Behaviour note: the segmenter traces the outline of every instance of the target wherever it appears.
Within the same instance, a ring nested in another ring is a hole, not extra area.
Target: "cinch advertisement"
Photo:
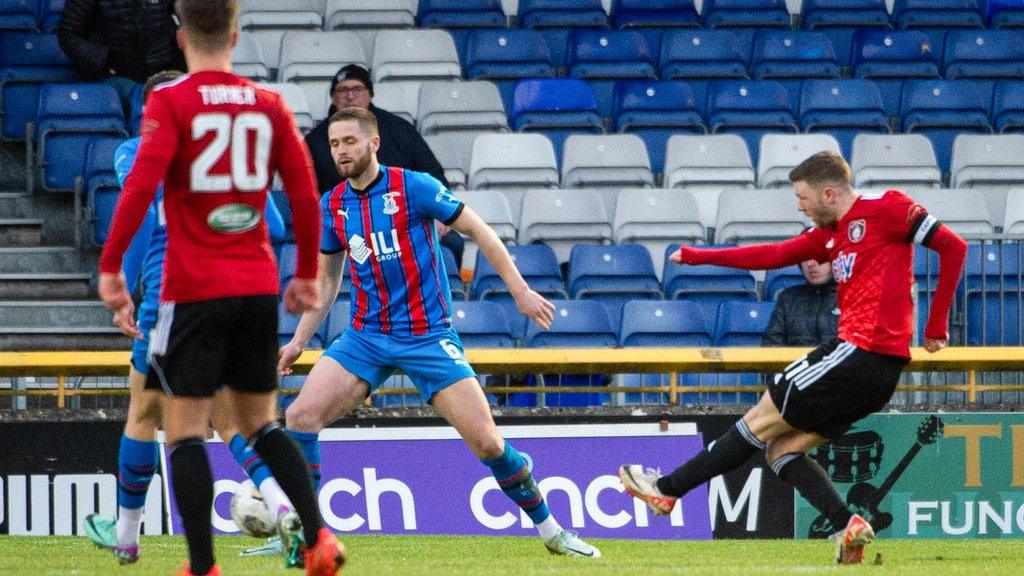
[[[1007,413],[941,414],[895,414],[873,415],[842,437],[819,447],[811,454],[826,470],[849,505],[868,520],[880,537],[905,538],[1001,537],[1020,538],[1024,533],[1024,414]],[[823,538],[836,531],[802,498],[797,496],[795,502],[795,533],[798,538]]]

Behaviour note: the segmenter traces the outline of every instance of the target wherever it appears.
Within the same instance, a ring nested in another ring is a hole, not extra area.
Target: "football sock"
[[[731,471],[741,465],[756,452],[763,449],[764,445],[750,431],[745,422],[741,419],[725,433],[706,448],[670,474],[658,479],[657,486],[662,493],[669,496],[681,497],[694,488],[721,474]]]
[[[314,492],[318,492],[320,487],[321,479],[321,455],[319,442],[317,433],[295,431],[286,428],[285,431],[298,445],[306,462],[313,487]]]
[[[791,485],[816,509],[829,520],[835,532],[845,528],[852,514],[826,473],[818,463],[803,453],[789,453],[780,457],[771,464],[773,471],[783,480]]]
[[[530,518],[536,527],[552,516],[542,495],[530,471],[526,458],[506,441],[503,454],[497,458],[481,461],[490,468],[502,491],[522,509]]]
[[[302,522],[305,541],[310,548],[318,541],[318,533],[323,524],[319,509],[301,451],[283,430],[277,422],[270,422],[254,434],[249,443],[270,468],[273,475],[290,499]]]
[[[214,558],[212,538],[211,511],[213,500],[213,479],[203,438],[192,437],[179,440],[170,447],[170,458],[172,478],[178,512],[182,519],[189,551],[192,574],[206,574],[214,564]]]
[[[282,506],[291,509],[291,504],[270,472],[269,468],[248,444],[240,434],[236,434],[229,442],[230,449],[236,461],[257,487],[264,499],[269,509],[276,517]]]
[[[129,546],[138,542],[142,512],[149,486],[155,472],[158,460],[158,450],[156,441],[139,441],[122,434],[119,452],[118,496],[119,512],[117,524],[117,540],[119,546]]]
[[[549,515],[547,519],[536,525],[536,527],[542,540],[549,541],[562,531],[562,528],[554,517],[553,515]]]

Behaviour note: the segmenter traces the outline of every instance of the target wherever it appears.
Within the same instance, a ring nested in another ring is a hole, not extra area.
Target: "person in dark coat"
[[[372,105],[373,85],[369,70],[354,64],[350,64],[341,68],[332,80],[330,87],[331,104],[326,118],[313,128],[305,137],[313,161],[319,192],[323,194],[333,189],[342,181],[331,154],[327,133],[329,119],[339,108],[356,107],[370,110],[377,119],[380,138],[380,147],[377,153],[378,162],[383,165],[408,169],[429,174],[449,188],[443,168],[425,141],[413,125],[401,117]],[[460,235],[437,221],[438,234],[442,244],[450,249],[455,257],[456,263],[461,267],[464,243]]]
[[[818,263],[812,259],[799,264],[806,283],[788,287],[779,294],[776,305],[762,340],[762,346],[816,346],[831,338],[836,338],[839,313],[836,303],[836,287],[830,263]]]

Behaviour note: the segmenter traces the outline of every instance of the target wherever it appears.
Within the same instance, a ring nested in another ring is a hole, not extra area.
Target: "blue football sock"
[[[319,442],[317,433],[303,432],[291,430],[286,428],[285,432],[289,434],[298,445],[306,461],[313,486],[314,492],[318,492],[321,480],[321,455]]]
[[[158,461],[158,450],[156,441],[139,441],[122,435],[119,452],[118,462],[119,466],[118,483],[118,503],[120,507],[128,509],[140,509],[144,506],[149,486],[155,472]]]
[[[229,446],[232,453],[236,461],[246,474],[253,482],[257,487],[261,486],[264,480],[271,477],[271,473],[269,469],[260,457],[248,444],[241,434],[237,434],[230,439]]]
[[[481,461],[490,468],[500,487],[506,495],[525,511],[536,526],[550,517],[550,511],[530,471],[525,457],[506,441],[504,447],[504,453],[499,458]]]

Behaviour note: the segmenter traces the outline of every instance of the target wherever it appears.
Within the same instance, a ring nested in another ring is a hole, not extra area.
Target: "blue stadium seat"
[[[510,348],[515,346],[515,337],[502,306],[498,303],[486,301],[453,302],[451,314],[453,327],[459,335],[463,345],[467,348]]]
[[[992,96],[991,84],[984,82],[957,80],[918,80],[905,82],[902,99],[901,124],[903,132],[925,134],[932,142],[941,172],[948,173],[953,141],[959,133],[992,133],[992,127],[989,119]]]
[[[417,15],[417,25],[421,28],[446,28],[455,42],[460,61],[465,65],[468,40],[474,30],[483,29],[504,29],[507,25],[507,18],[502,9],[501,0],[420,0]]]
[[[955,28],[985,28],[978,0],[895,0],[893,7],[893,20],[895,27],[902,29],[923,29],[928,32]]]
[[[768,80],[758,81],[722,81],[713,82],[709,89],[708,112],[707,116],[709,131],[713,133],[730,133],[740,135],[746,141],[753,165],[757,165],[761,136],[766,133],[800,132],[786,88],[777,82]]]
[[[710,82],[719,79],[745,79],[749,77],[747,66],[749,58],[749,50],[745,49],[736,35],[729,30],[680,30],[667,32],[663,35],[660,53],[660,67],[661,78],[665,80],[686,80],[691,87],[702,114],[707,111],[707,90]]]
[[[568,298],[556,256],[551,248],[541,243],[523,246],[515,245],[507,247],[520,273],[532,289],[549,298],[564,299]],[[472,285],[474,299],[484,300],[501,299],[509,299],[508,289],[489,261],[482,254],[478,254]]]
[[[351,323],[351,304],[347,298],[339,298],[333,304],[323,325],[320,330],[320,335],[325,348],[334,342]]]
[[[809,80],[804,82],[800,99],[800,123],[804,131],[809,133],[826,132],[835,137],[840,144],[844,157],[851,158],[853,138],[859,133],[875,133],[882,134],[890,132],[890,126],[877,85],[870,80],[853,79],[849,80]]]
[[[302,314],[290,314],[286,311],[283,302],[279,306],[278,323],[279,321],[278,332],[279,345],[283,345],[290,341],[295,333]],[[312,348],[323,348],[323,341],[320,333],[318,332],[311,338],[308,346]]]
[[[890,28],[891,24],[885,0],[803,0],[801,7],[802,28],[824,33],[829,37],[833,45],[837,61],[840,66],[846,67],[850,65],[853,33],[856,29],[873,28]]]
[[[773,301],[757,302],[730,301],[722,303],[719,308],[718,321],[716,328],[716,345],[721,346],[760,346],[763,334],[766,329],[775,305]]]
[[[89,142],[98,136],[127,136],[121,104],[117,93],[111,86],[103,84],[46,84],[40,89],[38,120],[36,139],[38,147],[38,165],[42,167],[44,189],[55,191],[68,191],[74,189],[76,179],[84,170],[85,156]]]
[[[688,301],[662,301],[639,300],[626,303],[623,310],[623,320],[619,335],[619,345],[623,347],[709,347],[713,345],[713,333],[715,321],[714,311],[702,305]]]
[[[756,282],[752,274],[747,270],[711,265],[703,265],[693,266],[676,264],[668,260],[669,256],[678,250],[679,245],[671,245],[666,248],[662,285],[663,294],[668,299],[682,299],[707,305],[717,306],[724,301],[732,300],[757,301]]]
[[[703,23],[705,28],[727,28],[733,30],[741,39],[742,45],[749,46],[756,31],[770,28],[787,29],[791,27],[791,17],[787,9],[785,0],[705,0],[702,6]]]
[[[660,285],[649,253],[644,246],[636,244],[625,244],[616,246],[575,245],[570,255],[568,288],[572,298],[598,301],[605,306],[614,329],[618,331],[625,303],[634,300],[662,300]]]
[[[282,288],[286,285],[289,280],[294,277],[297,265],[297,248],[295,243],[291,242],[285,242],[282,246],[278,259],[278,270]]]
[[[39,21],[41,31],[45,33],[52,33],[56,32],[65,4],[65,0],[40,0],[39,9]]]
[[[956,30],[947,35],[944,60],[946,79],[979,79],[1024,78],[1024,31],[1012,30]]]
[[[7,140],[24,140],[26,136],[26,124],[37,121],[39,92],[41,84],[49,82],[74,81],[76,77],[70,62],[60,48],[55,34],[4,33],[0,35],[0,138]]]
[[[35,32],[39,30],[37,19],[37,0],[0,0],[0,33],[5,32]]]
[[[442,250],[442,257],[451,293],[452,301],[467,300],[467,289],[461,276],[459,267],[451,250],[446,246],[441,246]]]
[[[525,345],[532,348],[545,347],[578,347],[615,348],[618,339],[604,308],[600,303],[584,300],[568,300],[555,302],[556,307],[552,324],[548,331],[531,322],[526,332]]]
[[[940,78],[941,45],[935,45],[925,33],[916,30],[900,31],[872,30],[861,30],[854,33],[853,46],[853,77],[873,80],[879,88],[886,113],[890,118],[899,117],[902,86],[903,79],[926,78]]]
[[[467,42],[466,54],[463,67],[468,80],[490,80],[497,86],[505,104],[506,112],[511,112],[513,91],[517,81],[522,78],[547,78],[556,76],[557,71],[552,62],[550,51],[542,35],[534,30],[510,30],[476,30],[471,33]]]
[[[1022,271],[1024,256],[1020,243],[1009,242],[1000,246],[991,244],[984,245],[970,244],[965,264],[967,345],[998,345],[1017,346],[1023,344],[1021,315],[1024,311],[1021,307]]]
[[[992,119],[996,133],[1015,133],[1024,132],[1024,81],[1001,81],[996,83],[993,100]]]
[[[772,270],[767,270],[764,285],[764,300],[776,301],[779,293],[789,287],[796,285],[803,285],[806,281],[801,271],[799,266],[790,266],[785,268]]]
[[[1024,27],[1024,4],[1018,0],[987,0],[984,11],[986,25],[991,28],[1017,28]]]
[[[140,84],[136,84],[133,88],[129,100],[129,111],[128,126],[130,134],[134,136],[139,135],[139,128],[141,123],[144,101],[144,94],[143,96],[144,85]]]
[[[619,29],[632,28],[657,28],[700,27],[701,23],[693,0],[612,0],[610,8],[610,19],[612,27]]]
[[[570,77],[586,80],[593,90],[598,106],[598,112],[603,118],[612,116],[614,87],[616,79],[657,79],[654,52],[643,35],[635,31],[626,31],[583,29],[574,31],[569,34],[566,61],[566,73]]]
[[[114,171],[114,156],[117,149],[123,142],[123,138],[108,137],[94,139],[87,150],[83,176],[88,209],[93,221],[93,239],[97,246],[105,242],[120,190],[119,182]]]
[[[621,81],[616,84],[613,126],[616,132],[636,134],[643,140],[647,149],[653,173],[662,173],[668,139],[674,134],[702,134],[706,132],[701,113],[704,103],[698,103],[688,84],[677,81]]]
[[[592,89],[584,81],[577,79],[559,78],[557,79],[533,79],[519,81],[514,89],[512,108],[510,115],[510,124],[513,130],[519,132],[541,132],[550,139],[554,148],[556,159],[561,159],[564,140],[572,133],[603,133],[603,121],[597,111],[597,103]]]
[[[757,33],[755,37],[751,69],[752,75],[759,79],[773,79],[780,82],[788,91],[791,104],[795,107],[799,102],[802,80],[816,78],[839,78],[841,73],[831,42],[826,35],[817,32],[764,30]]]
[[[517,15],[517,19],[520,27],[538,29],[547,43],[554,63],[559,68],[564,66],[568,34],[574,29],[585,28],[606,28],[608,23],[607,16],[600,0],[520,0]]]

